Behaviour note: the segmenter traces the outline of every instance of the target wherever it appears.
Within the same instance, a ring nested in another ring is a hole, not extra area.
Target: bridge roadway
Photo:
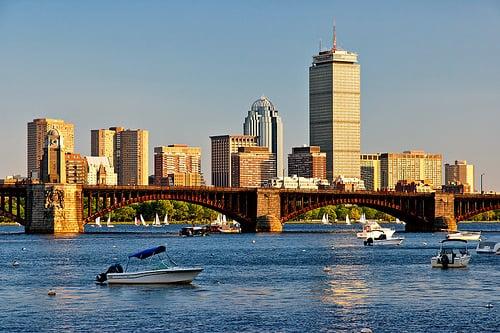
[[[328,205],[352,204],[374,208],[406,221],[406,231],[434,231],[443,229],[456,230],[456,222],[466,220],[477,214],[491,210],[500,209],[500,195],[482,194],[420,193],[386,192],[371,192],[367,191],[349,192],[326,190],[300,190],[261,188],[180,187],[136,186],[94,186],[67,184],[25,184],[21,185],[0,185],[0,214],[24,225],[27,233],[52,233],[83,232],[84,224],[93,221],[96,217],[105,215],[117,209],[136,203],[154,200],[175,200],[189,202],[213,209],[241,222],[243,230],[247,232],[264,231],[282,231],[282,224],[308,211]]]

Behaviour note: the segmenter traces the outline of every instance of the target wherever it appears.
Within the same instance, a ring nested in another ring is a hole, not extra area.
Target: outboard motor
[[[96,276],[96,281],[99,283],[104,283],[106,280],[107,282],[107,274],[110,273],[123,273],[123,268],[120,264],[116,263],[116,264],[111,265],[106,272],[101,273]]]

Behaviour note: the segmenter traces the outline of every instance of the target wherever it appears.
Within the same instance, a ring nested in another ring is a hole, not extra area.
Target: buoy
[[[16,267],[20,265],[21,264],[17,261],[15,259],[12,263],[12,266]]]
[[[252,239],[252,243],[255,243],[257,241],[253,240]]]
[[[302,252],[306,252],[305,248],[304,250],[303,248]]]
[[[48,291],[48,295],[51,296],[55,296],[56,295],[56,291],[51,289],[51,290]]]
[[[116,245],[111,246],[114,248],[116,248]]]
[[[486,303],[486,308],[493,308],[493,304],[489,303],[487,305]]]
[[[373,333],[371,329],[367,328],[364,328],[359,332],[364,333]]]
[[[20,250],[25,251],[27,249],[24,247]]]
[[[423,245],[426,246],[427,244],[427,242],[423,242]]]

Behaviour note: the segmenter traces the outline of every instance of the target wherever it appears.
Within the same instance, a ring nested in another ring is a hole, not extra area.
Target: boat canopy
[[[130,258],[135,257],[142,260],[148,258],[152,256],[166,251],[166,247],[162,245],[163,246],[159,246],[141,251],[137,253],[129,255],[128,257]]]
[[[444,239],[440,241],[441,243],[450,242],[462,242],[467,243],[467,240],[461,239]]]

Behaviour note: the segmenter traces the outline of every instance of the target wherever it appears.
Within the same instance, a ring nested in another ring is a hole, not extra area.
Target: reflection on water
[[[405,233],[403,246],[390,248],[365,247],[346,226],[287,225],[283,234],[213,235],[201,238],[183,238],[176,236],[180,226],[171,225],[165,228],[142,228],[118,225],[111,229],[105,228],[83,235],[59,236],[14,234],[21,229],[17,227],[0,227],[0,296],[3,305],[0,314],[0,331],[119,331],[232,332],[237,331],[266,332],[313,332],[317,331],[354,332],[368,326],[376,332],[394,331],[395,326],[406,332],[494,332],[500,325],[500,256],[473,256],[470,267],[462,270],[430,269],[430,258],[437,250],[444,233],[422,234]],[[128,254],[164,243],[175,261],[187,265],[202,265],[204,270],[191,285],[153,286],[104,286],[94,284],[94,277],[115,262],[126,263]],[[488,237],[500,237],[500,225],[481,224]],[[56,290],[56,296],[47,296],[49,289]],[[11,265],[14,259],[20,262],[18,266]],[[494,308],[485,308],[489,302]]]

